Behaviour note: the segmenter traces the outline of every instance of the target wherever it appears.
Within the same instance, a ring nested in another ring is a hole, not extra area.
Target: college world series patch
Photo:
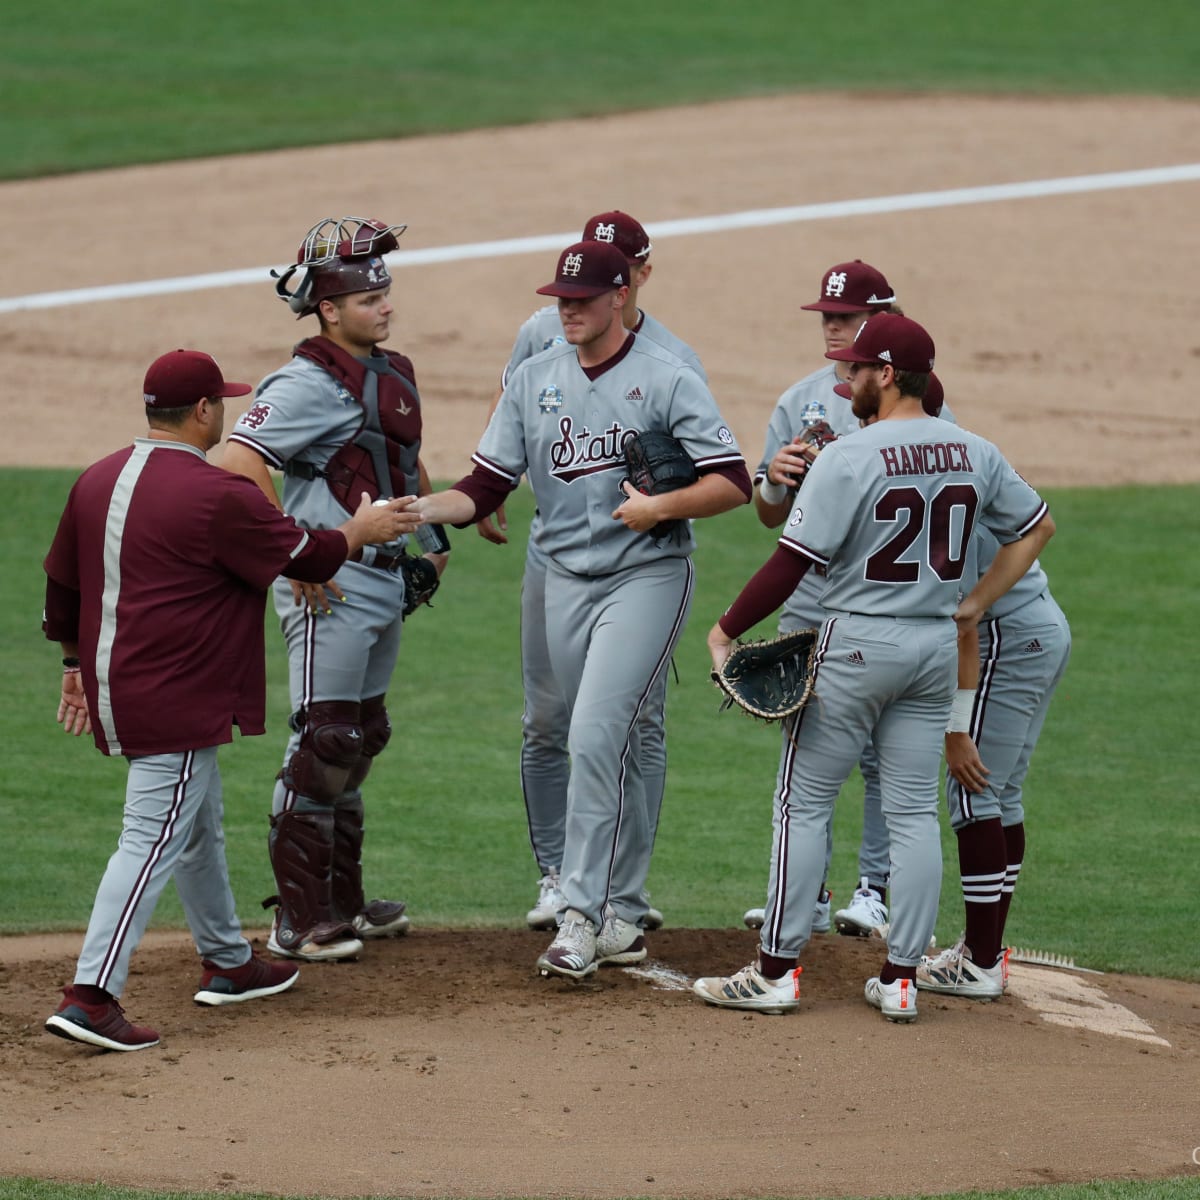
[[[562,389],[557,386],[552,385],[542,389],[538,398],[538,405],[541,412],[551,414],[555,413],[561,408],[564,401]]]

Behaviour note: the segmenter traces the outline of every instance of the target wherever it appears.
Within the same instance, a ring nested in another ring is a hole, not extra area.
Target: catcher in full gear
[[[269,847],[278,894],[265,903],[277,905],[267,949],[278,955],[316,961],[350,957],[361,951],[363,938],[406,933],[409,923],[402,900],[365,900],[361,864],[364,824],[362,784],[392,735],[385,698],[399,650],[404,619],[435,590],[450,547],[440,526],[425,525],[414,534],[423,555],[410,555],[408,538],[364,551],[323,585],[293,586],[281,578],[274,585],[274,601],[288,648],[293,729],[274,791]],[[358,218],[327,218],[308,231],[294,264],[276,276],[276,292],[298,316],[317,315],[321,331],[296,345],[291,361],[259,383],[254,402],[229,435],[224,466],[252,478],[274,502],[271,467],[284,474],[282,507],[304,527],[329,528],[351,499],[366,490],[373,498],[428,493],[431,488],[420,459],[422,410],[410,359],[379,347],[389,333],[391,279],[383,256],[396,248],[400,227]]]

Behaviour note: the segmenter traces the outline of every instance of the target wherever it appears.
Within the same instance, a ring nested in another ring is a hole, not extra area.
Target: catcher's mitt
[[[736,704],[753,716],[768,721],[780,720],[799,711],[809,699],[813,686],[813,656],[817,635],[816,629],[809,628],[780,635],[771,639],[736,644],[721,670],[712,672],[712,679],[727,696],[722,708]]]
[[[431,598],[441,584],[435,565],[428,559],[423,557],[405,556],[400,565],[399,569],[404,581],[405,589],[402,619],[407,618],[422,604],[431,605]]]
[[[697,478],[696,467],[680,442],[666,431],[645,431],[628,440],[624,447],[626,478],[641,494],[654,496],[670,492],[694,483]],[[661,521],[647,532],[649,537],[656,540],[665,537],[683,524],[681,520]]]

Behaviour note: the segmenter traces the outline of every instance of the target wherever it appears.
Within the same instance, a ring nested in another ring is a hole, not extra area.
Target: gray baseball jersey
[[[401,636],[404,584],[400,573],[368,565],[376,561],[374,549],[365,547],[360,562],[346,562],[333,577],[347,598],[333,605],[331,614],[314,614],[304,605],[296,605],[287,579],[274,582],[274,602],[288,648],[290,700],[294,712],[319,701],[360,701],[385,694],[396,662]],[[359,430],[362,410],[353,396],[327,372],[307,359],[296,357],[259,383],[254,404],[236,423],[228,439],[251,446],[272,466],[282,470],[292,460],[320,468]],[[345,521],[347,515],[323,479],[285,473],[282,496],[283,508],[307,528],[333,528]],[[272,813],[318,811],[328,807],[292,791],[277,779]],[[356,806],[362,801],[357,788],[338,797],[337,805]],[[300,744],[301,733],[293,731],[283,757],[286,765]],[[378,549],[380,554],[396,554],[406,541],[405,537]]]
[[[600,575],[660,560],[664,555],[684,557],[695,548],[689,522],[674,537],[657,543],[612,519],[612,511],[622,501],[623,449],[626,441],[642,430],[666,430],[680,440],[700,472],[743,461],[734,437],[702,379],[681,360],[650,341],[634,335],[628,339],[618,361],[593,382],[581,368],[573,345],[554,346],[526,361],[513,374],[472,460],[513,487],[525,473],[534,491],[542,524],[539,545],[561,567],[580,575]]]
[[[352,394],[320,366],[306,358],[296,357],[261,381],[256,390],[254,403],[232,428],[228,441],[244,443],[259,453],[271,467],[282,471],[290,461],[323,470],[337,451],[357,433],[362,423],[362,408]],[[349,515],[334,497],[322,478],[307,479],[295,474],[284,474],[281,501],[284,509],[307,529],[329,529],[338,527]],[[397,554],[407,539],[401,538],[381,549],[381,553]],[[365,547],[362,561],[370,563],[374,550]]]
[[[643,890],[651,846],[651,829],[642,751],[648,722],[661,740],[661,713],[652,721],[647,716],[690,609],[694,578],[689,557],[694,544],[689,521],[674,536],[658,541],[632,531],[611,515],[622,501],[623,449],[626,440],[642,430],[666,430],[678,437],[701,471],[743,462],[736,442],[702,379],[680,359],[641,335],[633,335],[595,380],[582,369],[573,345],[553,345],[516,366],[472,461],[511,486],[525,473],[534,491],[541,522],[536,544],[545,557],[544,610],[523,617],[544,624],[547,658],[569,714],[570,769],[560,884],[568,905],[600,926],[607,905],[621,918],[640,924],[646,912]]]
[[[897,965],[916,966],[934,930],[940,890],[941,855],[937,821],[938,785],[944,732],[955,684],[957,635],[953,619],[975,523],[982,522],[1007,541],[1022,536],[1045,516],[1046,505],[987,440],[933,418],[882,421],[825,447],[808,473],[779,544],[827,569],[821,600],[828,611],[816,657],[816,704],[805,708],[794,723],[792,750],[781,764],[775,799],[772,861],[762,945],[767,955],[795,957],[811,935],[814,897],[823,877],[825,832],[835,798],[868,741],[873,740],[879,760],[882,807],[891,837],[891,920],[888,958]]]

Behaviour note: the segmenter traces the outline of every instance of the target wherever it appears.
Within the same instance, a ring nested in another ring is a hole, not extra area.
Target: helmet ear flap
[[[281,273],[272,270],[271,274],[276,280],[275,289],[278,296],[288,304],[289,309],[299,316],[303,316],[314,310],[311,303],[313,287],[313,272],[303,267],[303,274],[293,291],[289,292],[287,288],[288,283],[296,272],[302,269],[300,265],[294,263]]]

